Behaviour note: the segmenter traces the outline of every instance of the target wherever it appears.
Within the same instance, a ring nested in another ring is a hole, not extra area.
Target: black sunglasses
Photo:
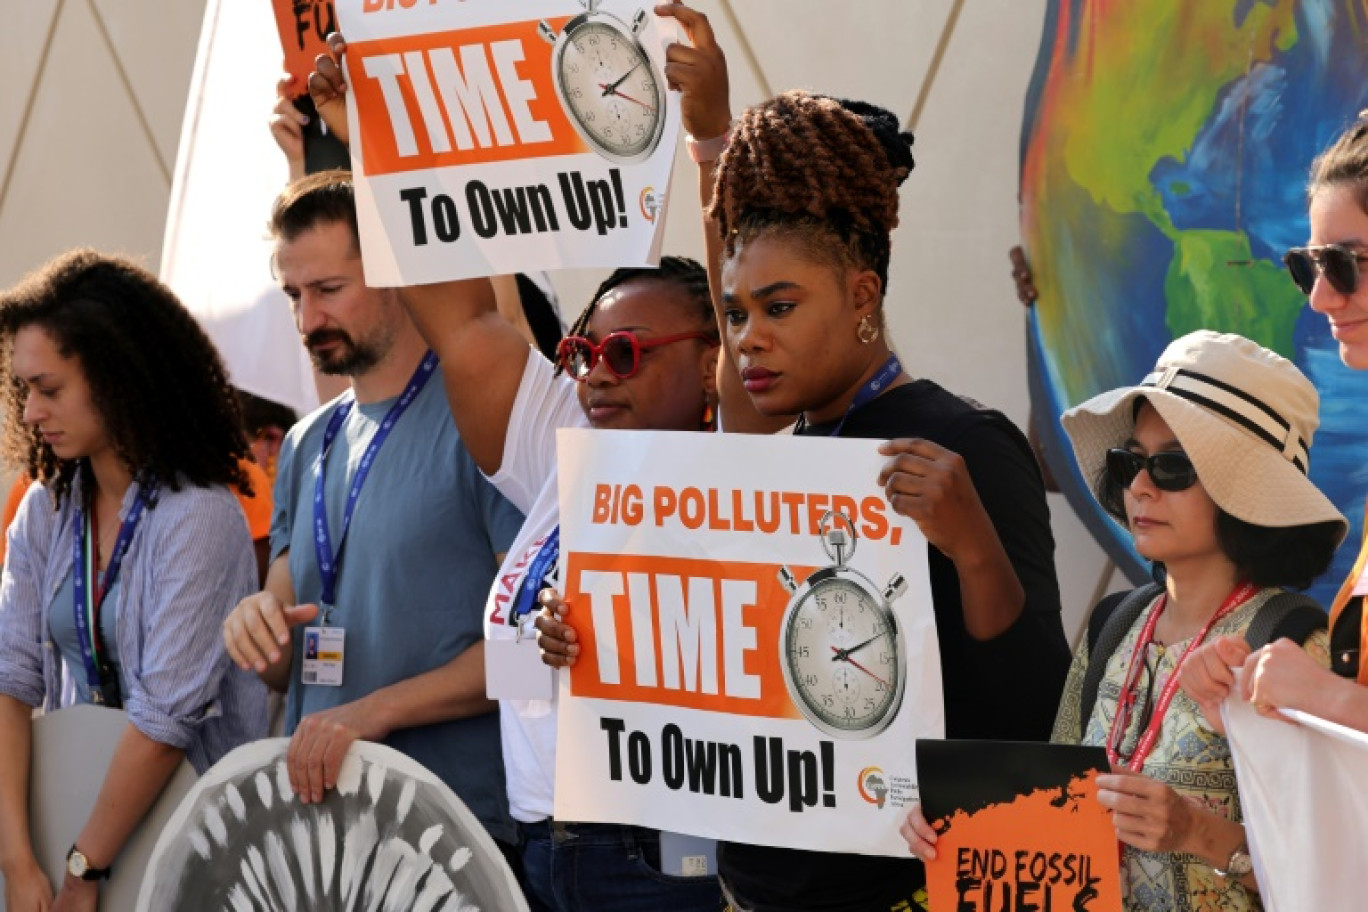
[[[1156,487],[1162,491],[1175,492],[1186,490],[1198,481],[1196,471],[1188,456],[1181,452],[1161,452],[1143,456],[1125,449],[1116,448],[1106,451],[1106,470],[1109,478],[1123,489],[1128,489],[1143,468]]]
[[[1290,249],[1284,256],[1284,262],[1294,282],[1303,293],[1310,296],[1319,272],[1335,291],[1346,295],[1355,293],[1358,285],[1360,263],[1368,261],[1368,257],[1344,246],[1334,244]]]

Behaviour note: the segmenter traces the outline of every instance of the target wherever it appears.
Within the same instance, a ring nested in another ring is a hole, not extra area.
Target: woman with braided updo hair
[[[913,169],[912,140],[891,113],[873,105],[792,91],[745,111],[732,128],[729,146],[719,160],[709,215],[721,246],[720,318],[728,353],[752,402],[763,415],[797,415],[796,434],[886,439],[881,449],[888,457],[879,479],[893,508],[917,522],[928,541],[931,584],[938,632],[948,738],[1047,739],[1069,660],[1053,566],[1053,544],[1040,472],[1025,437],[1002,415],[906,373],[888,345],[884,311],[893,230],[898,222],[898,187]],[[924,874],[920,861],[723,843],[718,853],[722,881],[737,912],[786,909],[899,910],[925,905]]]

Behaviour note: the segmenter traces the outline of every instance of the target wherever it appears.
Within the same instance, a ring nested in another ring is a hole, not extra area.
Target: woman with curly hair
[[[917,522],[927,541],[942,673],[947,738],[1047,739],[1069,658],[1061,621],[1048,511],[1039,470],[1025,437],[1005,416],[907,373],[887,342],[885,311],[892,232],[898,222],[898,187],[912,170],[911,135],[901,131],[894,115],[874,105],[791,91],[747,110],[735,124],[717,167],[710,214],[721,256],[720,318],[729,355],[752,402],[763,415],[799,415],[794,431],[798,435],[879,438],[888,460],[878,478],[892,507]],[[919,860],[809,852],[772,846],[723,844],[718,852],[722,881],[735,910],[903,910],[924,905],[924,872]]]
[[[230,486],[251,490],[239,462],[248,455],[233,390],[212,343],[168,288],[133,263],[84,249],[64,254],[0,296],[0,369],[11,381],[0,385],[3,454],[34,478],[11,529],[0,594],[0,861],[8,910],[48,909],[54,892],[33,854],[27,809],[32,714],[74,701],[125,709],[129,719],[85,825],[74,839],[54,908],[95,909],[99,881],[184,757],[202,772],[230,749],[265,734],[265,690],[254,677],[231,670],[219,636],[222,618],[255,587],[255,565],[244,517]]]

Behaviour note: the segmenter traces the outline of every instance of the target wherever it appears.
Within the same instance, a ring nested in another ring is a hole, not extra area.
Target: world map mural
[[[1071,504],[1114,560],[1136,581],[1147,574],[1125,531],[1102,514],[1079,475],[1057,414],[1103,390],[1138,383],[1170,340],[1200,327],[1243,334],[1295,361],[1320,390],[1322,423],[1313,445],[1311,477],[1352,521],[1351,543],[1361,535],[1368,484],[1368,374],[1343,367],[1325,318],[1311,311],[1281,265],[1283,252],[1307,241],[1305,186],[1310,163],[1368,104],[1368,83],[1361,72],[1368,48],[1368,6],[1346,0],[1051,0],[1025,108],[1021,150],[1021,231],[1040,297],[1031,311],[1029,340],[1033,407],[1047,461]],[[1327,605],[1351,566],[1355,549],[1347,545],[1310,593]]]

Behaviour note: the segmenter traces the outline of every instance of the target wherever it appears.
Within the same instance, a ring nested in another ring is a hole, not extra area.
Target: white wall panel
[[[17,156],[0,220],[0,283],[9,283],[65,249],[82,244],[134,254],[155,269],[169,189],[109,53],[85,3],[69,0],[63,4],[50,49],[48,61]]]
[[[894,339],[912,371],[1000,408],[1023,425],[1027,417],[1023,316],[1010,282],[1006,252],[1017,240],[1017,154],[1023,98],[1038,44],[1046,0],[698,0],[696,6],[709,14],[730,61],[733,105],[737,111],[773,90],[800,87],[879,102],[905,119],[914,107],[948,15],[958,7],[959,17],[917,125],[916,168],[902,191],[902,224],[895,237],[888,313]],[[4,174],[54,11],[61,7],[60,21],[6,196],[0,202],[0,287],[70,246],[82,243],[133,253],[156,269],[162,242],[168,187],[205,0],[8,0],[0,45],[0,175]],[[1105,562],[1061,499],[1053,497],[1059,566],[1070,632],[1075,630]],[[695,169],[681,149],[677,156],[664,251],[702,256]],[[577,313],[605,271],[569,270],[553,276],[567,318]],[[732,24],[734,17],[753,50],[760,72],[756,73]]]

